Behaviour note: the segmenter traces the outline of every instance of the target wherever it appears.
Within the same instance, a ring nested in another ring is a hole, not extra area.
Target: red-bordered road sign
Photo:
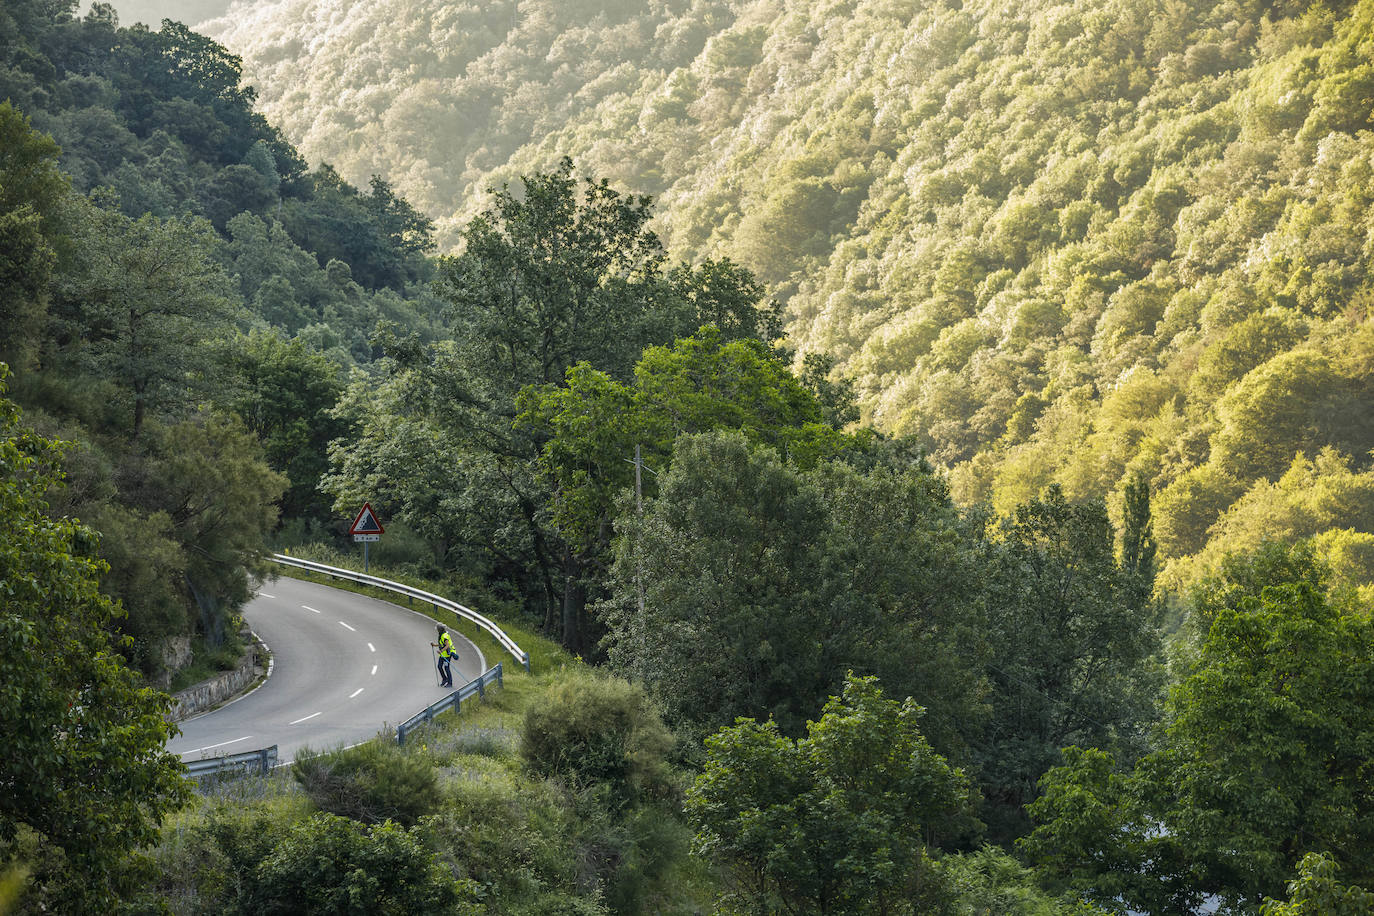
[[[384,529],[377,519],[369,503],[365,503],[349,530],[349,535],[379,535],[384,533]]]

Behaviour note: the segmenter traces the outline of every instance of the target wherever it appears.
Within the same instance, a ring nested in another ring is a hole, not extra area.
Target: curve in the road
[[[303,747],[320,749],[357,744],[406,719],[450,692],[439,686],[430,643],[436,640],[435,621],[417,612],[387,602],[314,583],[284,577],[268,583],[244,609],[244,618],[273,653],[272,674],[260,688],[221,708],[180,723],[182,734],[168,743],[168,749],[188,760],[225,755],[277,745],[280,762],[290,762]],[[486,660],[475,645],[451,629],[460,655],[452,670],[456,686],[481,675]]]

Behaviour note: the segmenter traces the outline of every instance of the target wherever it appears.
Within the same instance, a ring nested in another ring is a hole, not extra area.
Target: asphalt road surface
[[[244,610],[245,619],[271,651],[274,662],[271,676],[256,690],[220,708],[180,723],[182,734],[169,742],[167,748],[187,761],[278,746],[279,762],[290,762],[304,746],[318,750],[357,744],[373,737],[387,725],[392,728],[450,692],[439,686],[429,643],[436,641],[435,623],[430,618],[397,605],[313,583],[283,577],[266,584]],[[453,667],[453,683],[459,687],[483,673],[485,662],[476,646],[451,630],[459,656]]]

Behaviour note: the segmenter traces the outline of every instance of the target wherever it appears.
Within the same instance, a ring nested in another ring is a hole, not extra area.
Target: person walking
[[[451,666],[452,659],[457,657],[456,649],[450,635],[442,624],[437,624],[438,642],[430,644],[438,649],[438,669],[441,680],[440,686],[452,688],[453,684]]]

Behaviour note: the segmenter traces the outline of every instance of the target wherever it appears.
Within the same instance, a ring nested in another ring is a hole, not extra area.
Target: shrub
[[[243,912],[258,914],[289,913],[338,914],[366,913],[370,914],[455,913],[470,911],[463,904],[473,896],[473,885],[455,879],[435,858],[416,835],[395,824],[382,824],[369,830],[332,815],[320,814],[294,826],[254,871],[239,906]]]
[[[292,765],[292,774],[308,796],[321,810],[368,824],[391,820],[408,827],[413,826],[420,817],[437,809],[439,801],[436,772],[427,760],[394,745],[373,741],[353,748],[317,754],[302,753]]]
[[[1004,914],[1013,916],[1105,916],[1106,912],[1071,896],[1056,898],[1037,886],[1035,874],[1001,849],[989,845],[975,851],[945,857],[938,861],[938,871],[953,896],[951,911],[957,914]]]
[[[565,679],[550,687],[542,701],[531,705],[524,718],[520,746],[522,761],[529,772],[540,777],[560,777],[581,788],[599,783],[607,785],[621,806],[646,797],[664,797],[670,786],[665,758],[673,742],[659,715],[642,690],[626,681],[584,672],[568,673]]]

